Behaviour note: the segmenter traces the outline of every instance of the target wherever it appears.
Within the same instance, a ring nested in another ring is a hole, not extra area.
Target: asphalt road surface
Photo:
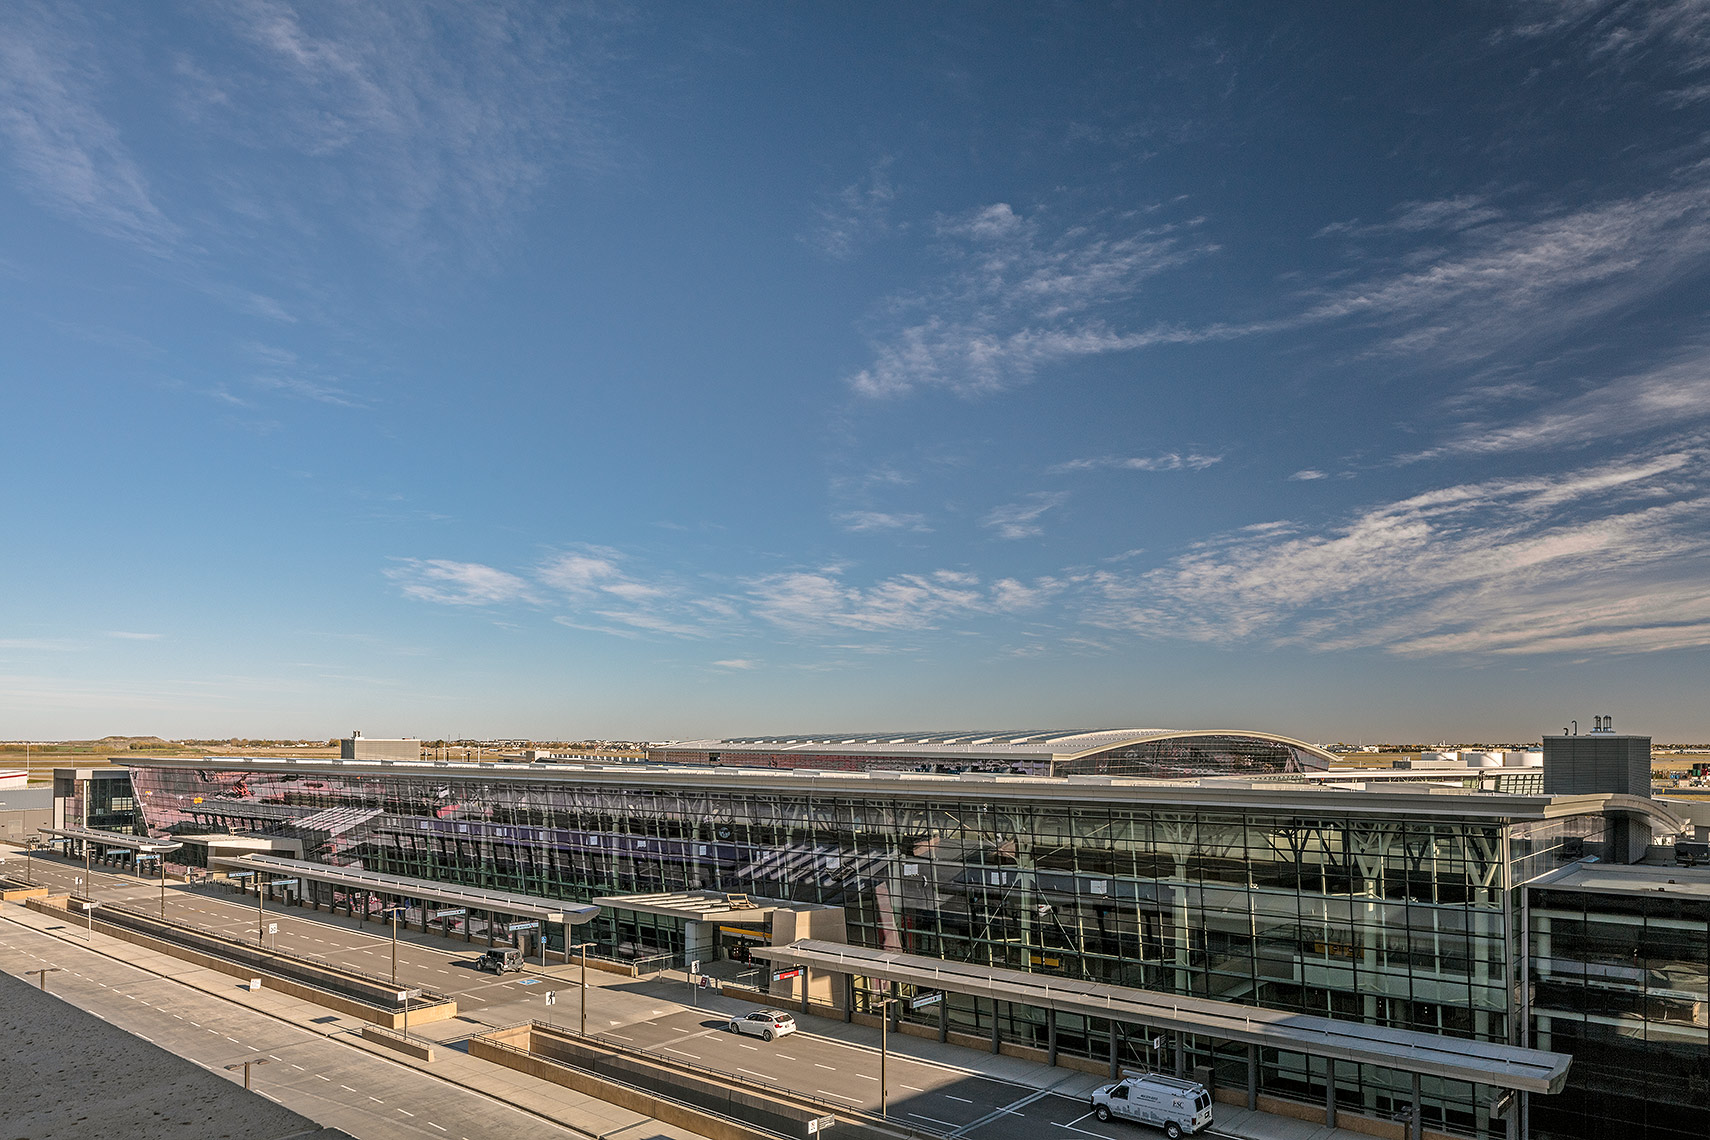
[[[770,1042],[729,1032],[730,1015],[753,1010],[748,1003],[683,989],[682,997],[712,1008],[698,1009],[660,997],[661,984],[589,971],[588,1032],[698,1066],[874,1113],[880,1110],[878,1049],[836,1039],[834,1029],[791,1034]],[[957,1137],[976,1136],[981,1140],[1149,1140],[1163,1133],[1138,1124],[1096,1121],[1084,1096],[1067,1096],[980,1074],[980,1052],[956,1049],[950,1065],[890,1054],[887,1064],[888,1114],[900,1123]],[[437,1036],[457,1026],[463,1034],[535,1018],[574,1026],[578,1021],[577,967],[556,965],[496,977],[474,969],[486,943],[412,932],[397,943],[397,979],[400,985],[421,986],[456,997],[464,1021],[423,1028]],[[392,971],[391,927],[294,907],[268,906],[260,922],[277,924],[278,933],[259,941],[387,978]],[[254,942],[259,923],[253,896],[238,896],[228,885],[167,885],[166,917]],[[159,883],[97,867],[93,869],[94,896],[154,913],[159,904]],[[56,856],[38,855],[32,862],[35,881],[70,890],[84,866]],[[548,989],[558,992],[554,1007],[543,1004]],[[1081,1075],[1065,1069],[1065,1082]]]

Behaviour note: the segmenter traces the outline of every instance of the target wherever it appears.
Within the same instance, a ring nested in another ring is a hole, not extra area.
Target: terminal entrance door
[[[719,957],[746,965],[752,962],[751,950],[758,947],[769,946],[771,942],[769,932],[754,928],[719,926]]]

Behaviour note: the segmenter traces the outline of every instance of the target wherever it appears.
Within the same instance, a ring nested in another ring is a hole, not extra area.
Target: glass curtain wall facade
[[[1533,1046],[1574,1056],[1568,1086],[1560,1096],[1533,1099],[1532,1136],[1593,1139],[1611,1135],[1611,1122],[1620,1121],[1621,1134],[1643,1140],[1697,1140],[1710,1132],[1710,900],[1658,894],[1626,894],[1542,888],[1532,890],[1530,922]]]
[[[1505,898],[1509,856],[1505,824],[1457,818],[1448,804],[1437,818],[1364,814],[1300,815],[1263,807],[1218,811],[1089,800],[980,800],[976,788],[909,797],[673,787],[669,773],[649,772],[648,785],[594,772],[572,781],[454,776],[431,768],[362,774],[142,767],[133,769],[143,811],[154,834],[255,830],[300,838],[308,858],[509,891],[579,900],[601,895],[706,889],[842,906],[851,943],[1489,1041],[1509,1042],[1513,918]],[[1401,1109],[1411,1092],[1404,1075],[1343,1065],[1335,1084],[1346,1109],[1380,1114]],[[1492,1129],[1474,1088],[1426,1079],[1426,1126],[1476,1134]],[[952,999],[951,1029],[989,1035],[992,1017],[1002,1018],[1004,1039],[1044,1047],[1047,1030],[1035,1012]],[[1266,1050],[1260,1079],[1265,1092],[1323,1103],[1323,1063]],[[1096,1018],[1059,1022],[1059,1049],[1099,1060],[1108,1055],[1110,1026]],[[609,934],[639,955],[669,949],[669,930],[628,928]],[[1245,1057],[1221,1057],[1188,1043],[1190,1064],[1240,1065],[1232,1083],[1245,1084]],[[1143,1043],[1120,1039],[1123,1063],[1146,1063]],[[936,1025],[931,1009],[907,1016]]]

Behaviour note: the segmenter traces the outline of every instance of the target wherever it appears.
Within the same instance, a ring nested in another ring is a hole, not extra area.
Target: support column
[[[938,1003],[938,1038],[940,1043],[948,1043],[948,994],[946,997]]]
[[[1108,1079],[1115,1080],[1118,1075],[1117,1023],[1111,1019],[1107,1022],[1108,1032]]]
[[[1259,1047],[1255,1044],[1249,1044],[1247,1048],[1247,1101],[1246,1106],[1249,1111],[1256,1111],[1258,1106],[1259,1064]]]
[[[990,1045],[990,1051],[994,1056],[1001,1052],[1001,1023],[1000,1019],[1002,1003],[994,998],[993,1003]]]
[[[1409,1140],[1422,1140],[1421,1076],[1414,1072],[1411,1076],[1411,1117],[1408,1130]]]
[[[485,914],[486,936],[486,944],[490,949],[495,945],[494,930],[495,917],[493,912],[487,911]]]
[[[1325,1078],[1326,1082],[1324,1108],[1325,1112],[1325,1127],[1333,1129],[1337,1127],[1336,1086],[1336,1063],[1333,1059],[1325,1058]]]
[[[1048,1065],[1055,1067],[1058,1062],[1058,1031],[1057,1020],[1053,1008],[1045,1011],[1047,1022],[1048,1050]]]
[[[800,1011],[804,1017],[808,1014],[809,1004],[809,993],[811,974],[809,967],[803,965],[800,980]]]
[[[1186,1052],[1182,1035],[1178,1033],[1173,1036],[1174,1074],[1177,1078],[1185,1077]]]
[[[845,994],[844,1009],[844,1023],[852,1023],[855,1001],[855,993],[854,974],[843,974]]]

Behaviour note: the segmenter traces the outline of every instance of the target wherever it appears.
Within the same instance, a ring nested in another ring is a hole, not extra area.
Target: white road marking
[[[964,1103],[974,1103],[971,1099],[961,1097],[946,1093],[947,1094],[943,1094],[946,1098]]]
[[[696,1059],[700,1059],[699,1055],[690,1053],[669,1047],[664,1047],[666,1051],[677,1053],[681,1055]]]
[[[821,1095],[827,1096],[856,1103],[864,1103],[861,1099],[834,1092],[827,1090],[820,1089],[815,1091]]]
[[[778,1078],[774,1076],[747,1069],[738,1065],[738,1071],[757,1076],[767,1080],[776,1081]]]
[[[815,1067],[825,1069],[831,1071],[836,1071],[835,1067],[819,1063],[815,1063]]]

